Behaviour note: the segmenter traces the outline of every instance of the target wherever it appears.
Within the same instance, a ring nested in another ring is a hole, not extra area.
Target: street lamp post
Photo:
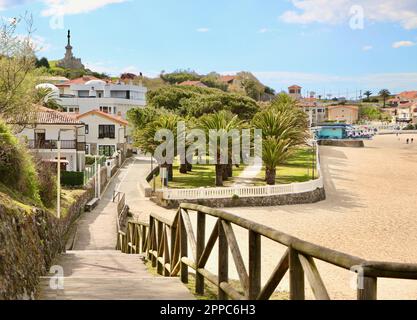
[[[61,172],[61,150],[60,131],[58,135],[57,148],[57,157],[58,155],[57,164],[57,218],[60,219],[61,213],[61,198],[60,200],[61,194],[61,176],[60,178]]]

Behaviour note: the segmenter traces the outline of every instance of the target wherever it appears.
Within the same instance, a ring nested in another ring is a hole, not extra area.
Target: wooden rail
[[[145,253],[159,274],[166,276],[180,276],[182,282],[188,283],[188,272],[190,268],[196,271],[196,280],[195,291],[199,294],[204,294],[204,282],[209,281],[218,287],[218,298],[222,300],[229,298],[236,300],[249,299],[265,300],[269,299],[287,272],[289,272],[291,300],[305,300],[305,278],[308,282],[316,299],[325,300],[331,299],[314,260],[320,260],[341,268],[357,273],[358,283],[357,296],[359,300],[377,300],[377,278],[417,279],[417,264],[407,264],[369,261],[308,242],[268,227],[223,211],[192,204],[181,204],[173,221],[151,214],[149,224],[138,222],[129,222],[127,232],[123,234],[120,249],[126,253]],[[287,249],[264,286],[261,285],[261,264],[262,260],[261,241],[262,236],[287,247]],[[249,251],[248,264],[244,263],[240,248],[232,226],[237,226],[247,230],[249,241]],[[236,289],[229,281],[229,251],[238,274],[241,290]],[[218,270],[215,275],[206,269],[206,265],[217,244]],[[206,238],[206,216],[210,216],[216,219],[214,228]],[[190,216],[191,212],[197,215],[196,231],[193,228]]]

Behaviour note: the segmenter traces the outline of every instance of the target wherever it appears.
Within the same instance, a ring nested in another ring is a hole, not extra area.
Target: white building
[[[92,110],[85,113],[78,115],[77,119],[85,124],[85,130],[86,154],[112,156],[115,152],[120,150],[124,153],[126,152],[127,144],[127,130],[128,122],[120,117],[97,110]]]
[[[127,82],[110,83],[96,78],[87,76],[55,85],[59,88],[60,96],[59,104],[63,106],[64,112],[82,114],[92,110],[99,110],[106,113],[122,117],[124,119],[126,119],[128,110],[139,107],[145,107],[146,103],[146,96],[147,88],[141,85],[133,85],[131,81]]]
[[[43,107],[36,107],[39,109],[34,113],[33,120],[27,121],[23,121],[19,123],[10,123],[19,129],[17,135],[20,139],[26,143],[33,153],[41,158],[44,162],[53,162],[57,163],[58,158],[57,153],[57,144],[58,138],[61,142],[61,154],[62,170],[67,171],[83,171],[85,167],[85,128],[84,124],[70,115]]]

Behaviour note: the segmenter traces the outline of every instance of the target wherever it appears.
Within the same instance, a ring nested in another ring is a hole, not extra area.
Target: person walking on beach
[[[407,137],[406,142],[406,144],[409,144],[409,139]]]
[[[414,141],[413,137],[412,139],[411,137],[411,143],[415,142]]]

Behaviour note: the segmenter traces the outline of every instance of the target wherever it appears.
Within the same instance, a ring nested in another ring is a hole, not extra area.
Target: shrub
[[[12,134],[11,129],[0,119],[0,181],[7,186],[38,202],[40,202],[38,181],[35,166],[32,157],[27,150],[25,146],[20,144],[19,140]]]
[[[61,172],[61,184],[65,186],[75,187],[76,186],[83,186],[84,182],[84,172],[70,172],[65,171]]]
[[[95,161],[95,157],[93,156],[86,156],[85,159],[85,164],[88,165],[94,165]]]
[[[39,188],[39,192],[41,200],[46,207],[52,207],[56,199],[57,191],[56,187],[57,183],[56,174],[56,170],[52,164],[48,163],[44,163],[39,157],[36,161],[36,166],[38,177]]]

